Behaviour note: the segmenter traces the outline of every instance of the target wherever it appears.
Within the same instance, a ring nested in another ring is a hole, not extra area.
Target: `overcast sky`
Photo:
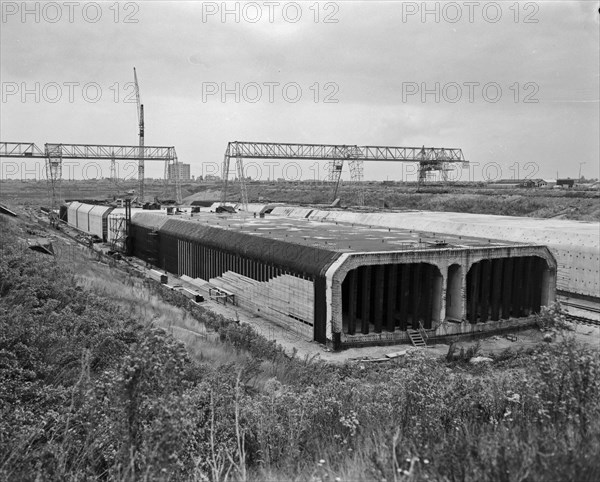
[[[0,75],[2,84],[1,141],[46,142],[137,145],[137,112],[131,83],[136,66],[145,113],[146,145],[175,146],[181,162],[191,163],[194,176],[214,172],[221,162],[229,140],[405,146],[460,147],[473,166],[459,172],[462,180],[490,177],[514,177],[519,165],[519,177],[577,177],[580,168],[586,177],[599,177],[599,58],[599,2],[587,0],[578,2],[339,2],[227,2],[227,10],[222,2],[115,2],[27,3],[28,13],[21,2],[2,2]],[[364,166],[366,179],[414,179],[412,166],[400,163],[369,163]],[[326,175],[324,167],[317,173],[312,162],[301,162],[304,178]],[[296,168],[273,168],[272,177],[296,177]],[[147,166],[149,176],[162,175],[162,164]],[[262,179],[270,176],[263,164]],[[102,173],[109,175],[108,163]]]

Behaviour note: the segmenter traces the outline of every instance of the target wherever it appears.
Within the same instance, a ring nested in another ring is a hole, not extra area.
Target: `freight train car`
[[[67,223],[78,230],[90,235],[96,236],[104,242],[112,244],[116,250],[125,250],[126,225],[125,221],[126,217],[126,209],[117,207],[95,204],[88,204],[74,201],[67,204],[64,208]],[[131,211],[132,215],[139,212],[147,212],[149,211],[141,208],[133,208]],[[153,211],[165,214],[165,210]]]
[[[74,201],[67,206],[67,224],[87,234],[96,236],[104,242],[108,242],[108,217],[114,208],[109,206],[87,204]]]
[[[96,236],[106,243],[108,239],[108,216],[114,208],[108,206],[96,205],[88,212],[88,225],[89,223],[88,233]]]

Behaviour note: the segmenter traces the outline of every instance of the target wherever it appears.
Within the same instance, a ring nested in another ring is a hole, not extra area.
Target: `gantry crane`
[[[141,103],[140,97],[139,86],[135,66],[134,68],[134,76],[135,90],[137,105],[138,122],[139,132],[139,150],[138,173],[139,189],[138,196],[139,202],[144,203],[144,155],[144,107]]]
[[[243,159],[286,159],[309,160],[328,160],[328,181],[334,183],[335,189],[333,196],[335,201],[338,191],[343,166],[345,161],[349,163],[351,178],[358,186],[358,205],[364,204],[364,194],[361,183],[363,176],[363,161],[381,161],[414,162],[419,163],[419,183],[424,182],[427,171],[441,171],[445,174],[449,169],[449,164],[456,163],[467,164],[461,149],[455,148],[368,146],[344,145],[304,144],[252,142],[235,141],[228,144],[224,159],[222,171],[223,179],[223,187],[221,201],[226,203],[228,191],[228,178],[231,158],[235,159],[240,184],[242,204],[246,206],[248,202],[248,198],[243,166]]]
[[[178,158],[174,147],[162,146],[133,146],[113,145],[46,143],[43,149],[30,142],[0,142],[0,158],[40,158],[46,160],[46,172],[49,189],[51,193],[52,210],[55,211],[62,200],[61,190],[62,174],[62,159],[77,160],[129,160],[163,161],[166,165],[171,164],[178,172]],[[176,202],[181,203],[181,192],[180,179],[177,175],[173,181]]]

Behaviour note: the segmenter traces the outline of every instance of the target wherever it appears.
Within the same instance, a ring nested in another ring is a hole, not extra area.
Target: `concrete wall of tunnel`
[[[453,264],[448,267],[445,296],[445,318],[454,321],[459,321],[462,319],[463,309],[463,298],[462,282],[463,276],[462,267],[458,264]]]

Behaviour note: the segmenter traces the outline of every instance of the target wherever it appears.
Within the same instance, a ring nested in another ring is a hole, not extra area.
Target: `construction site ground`
[[[423,353],[435,357],[445,356],[448,352],[449,344],[430,344],[425,348],[417,348],[407,344],[351,348],[335,352],[320,344],[290,330],[285,326],[258,316],[230,303],[226,304],[210,299],[208,283],[203,287],[169,274],[168,286],[181,286],[204,296],[205,301],[199,304],[203,307],[227,318],[251,325],[257,332],[281,345],[288,354],[303,357],[318,357],[323,360],[334,363],[343,363],[348,361],[382,362],[419,350]],[[95,252],[79,244],[73,238],[74,232],[68,230],[58,231],[48,227],[41,216],[32,213],[35,210],[19,211],[22,217],[17,221],[25,231],[39,230],[36,236],[41,234],[54,244],[55,251],[69,255],[56,257],[58,261],[77,271],[78,267],[83,265],[97,274],[109,278],[114,267],[110,267],[104,262],[95,262]],[[483,356],[498,354],[507,349],[514,350],[527,349],[544,342],[545,333],[537,329],[526,329],[510,335],[493,335],[475,340],[466,338],[456,339],[455,348],[459,351],[475,344],[479,344],[478,355]],[[600,349],[600,327],[582,324],[569,324],[569,330],[551,333],[554,339],[563,336],[574,336],[578,341]],[[194,335],[203,339],[207,339],[207,328],[199,323],[195,326],[180,326],[176,323],[170,327],[173,335],[188,343],[195,339]],[[128,262],[148,277],[152,271],[141,261],[131,257]],[[97,245],[93,248],[100,251],[108,251],[107,246]]]

